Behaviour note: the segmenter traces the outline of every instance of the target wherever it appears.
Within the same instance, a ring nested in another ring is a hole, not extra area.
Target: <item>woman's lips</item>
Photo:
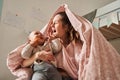
[[[54,30],[53,33],[57,31],[55,30]]]

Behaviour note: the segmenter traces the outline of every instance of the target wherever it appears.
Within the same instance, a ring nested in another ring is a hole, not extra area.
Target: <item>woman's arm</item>
[[[49,62],[50,61],[54,61],[55,60],[54,56],[51,51],[47,51],[43,50],[39,52],[38,51],[36,56],[38,57],[36,58],[39,59],[43,61]]]
[[[52,51],[43,51],[45,50],[37,52],[31,57],[32,58],[26,59],[24,60],[22,64],[22,67],[27,67],[31,66],[34,62],[35,61],[38,59],[44,61],[49,62],[50,61],[54,61],[55,59],[52,53],[50,52]]]
[[[28,59],[25,59],[22,63],[22,67],[28,67],[32,65],[37,58],[37,54],[34,54],[33,56]]]

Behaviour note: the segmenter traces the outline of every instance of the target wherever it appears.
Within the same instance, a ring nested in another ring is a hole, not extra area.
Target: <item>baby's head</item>
[[[32,31],[29,35],[28,37],[29,41],[36,41],[41,45],[43,45],[47,38],[39,31]]]

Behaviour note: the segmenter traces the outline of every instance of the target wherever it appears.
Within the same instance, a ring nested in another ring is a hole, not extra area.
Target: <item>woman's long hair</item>
[[[67,36],[69,39],[69,41],[74,40],[74,39],[77,40],[80,38],[79,35],[80,34],[76,31],[75,30],[72,25],[69,19],[68,18],[68,17],[65,12],[61,12],[57,13],[57,15],[61,15],[62,17],[61,22],[62,20],[63,26],[66,25],[67,25],[67,31],[66,29]]]

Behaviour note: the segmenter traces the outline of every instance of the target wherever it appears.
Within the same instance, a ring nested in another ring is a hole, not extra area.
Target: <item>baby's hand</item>
[[[38,38],[33,39],[35,40],[30,41],[30,43],[33,47],[37,47],[35,46],[39,45],[39,40],[41,39]]]
[[[47,62],[54,61],[55,61],[55,59],[53,55],[49,50],[49,52],[45,51],[41,51],[36,53],[37,57],[37,59],[39,59]]]

